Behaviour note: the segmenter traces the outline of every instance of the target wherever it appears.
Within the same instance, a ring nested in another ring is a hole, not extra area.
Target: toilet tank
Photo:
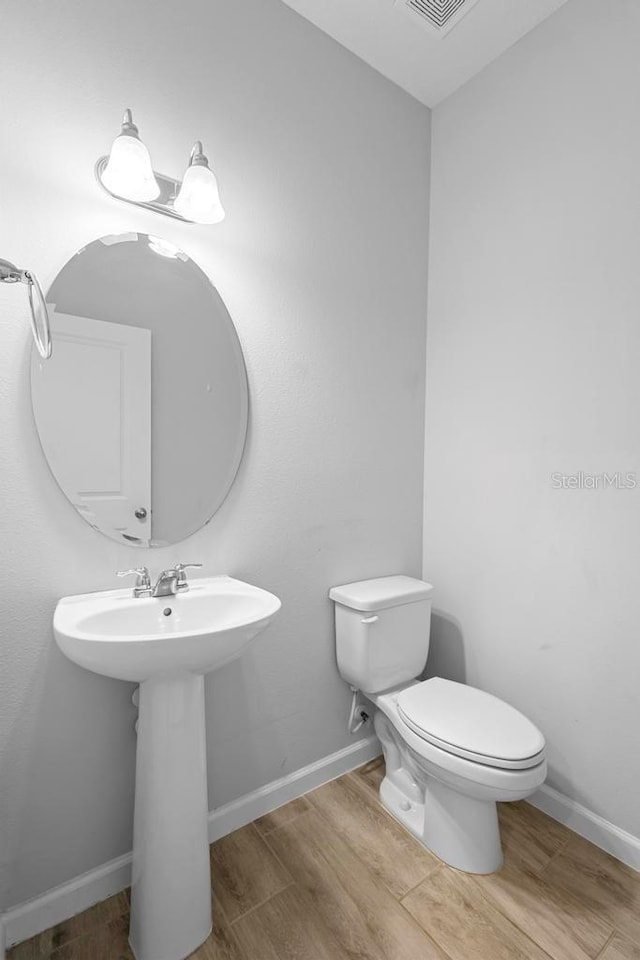
[[[426,663],[429,645],[432,585],[420,580],[405,576],[392,576],[356,582],[331,588],[329,595],[335,604],[336,644],[338,668],[344,680],[366,693],[376,693],[415,678],[422,672]]]

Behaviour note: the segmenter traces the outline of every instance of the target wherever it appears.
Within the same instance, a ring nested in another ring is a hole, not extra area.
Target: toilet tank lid
[[[356,610],[369,612],[426,599],[431,595],[433,588],[431,584],[408,576],[398,575],[360,581],[330,588],[329,597],[336,602]]]

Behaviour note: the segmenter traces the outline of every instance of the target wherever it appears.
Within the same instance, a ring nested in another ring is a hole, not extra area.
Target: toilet
[[[447,864],[465,872],[484,874],[496,871],[503,862],[496,803],[524,799],[543,784],[546,774],[545,743],[543,735],[525,716],[505,702],[474,687],[441,678],[418,681],[427,660],[433,586],[408,576],[390,576],[333,587],[328,594],[335,604],[337,662],[341,676],[375,706],[374,726],[386,760],[386,774],[379,789],[383,806],[425,846]]]

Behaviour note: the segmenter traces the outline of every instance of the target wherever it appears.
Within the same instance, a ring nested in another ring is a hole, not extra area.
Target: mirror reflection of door
[[[54,349],[52,357],[44,364],[32,353],[32,397],[44,450],[55,476],[82,516],[97,529],[106,530],[133,543],[149,543],[151,533],[151,330],[54,312],[51,321]]]

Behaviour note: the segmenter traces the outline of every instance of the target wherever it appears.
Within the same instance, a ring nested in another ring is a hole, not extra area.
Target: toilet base
[[[423,802],[408,799],[406,794],[395,785],[386,775],[380,787],[380,799],[385,808],[421,842],[424,847],[450,866],[465,872],[477,874],[492,873],[499,869],[503,862],[496,803],[492,801],[480,800],[460,794],[431,776],[426,788]]]
[[[474,796],[460,792],[425,770],[421,762],[410,751],[386,715],[377,708],[374,719],[375,730],[382,746],[386,764],[386,774],[380,788],[380,798],[385,808],[429,850],[450,866],[468,873],[487,874],[497,871],[503,862],[496,802],[491,796]]]

